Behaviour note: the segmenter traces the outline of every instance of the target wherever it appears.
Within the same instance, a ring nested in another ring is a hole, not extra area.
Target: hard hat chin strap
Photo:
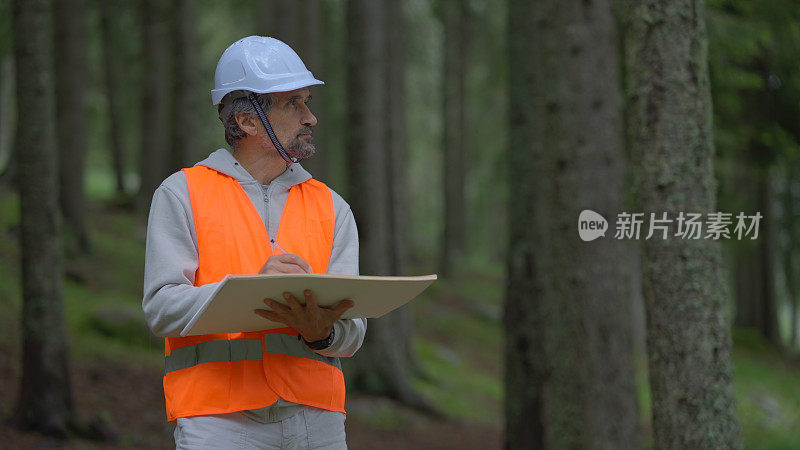
[[[264,112],[253,93],[250,93],[247,97],[255,109],[261,120],[271,141],[279,154],[288,163],[298,163],[302,158],[298,158],[290,157],[280,143]]]

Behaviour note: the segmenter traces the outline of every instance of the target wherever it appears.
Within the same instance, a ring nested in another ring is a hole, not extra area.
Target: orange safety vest
[[[266,331],[165,338],[165,365],[164,386],[168,421],[175,421],[180,417],[226,413],[269,406],[280,398],[293,402],[344,413],[345,385],[339,359],[317,354],[300,341],[296,331],[288,327]],[[199,261],[194,284],[198,286],[222,280],[227,274],[256,274],[273,253],[273,244],[278,243],[282,249],[298,255],[310,264],[315,273],[326,273],[332,249],[335,217],[332,194],[325,184],[313,179],[291,187],[279,226],[278,235],[271,239],[258,212],[237,179],[202,165],[183,170],[186,176],[196,230]]]

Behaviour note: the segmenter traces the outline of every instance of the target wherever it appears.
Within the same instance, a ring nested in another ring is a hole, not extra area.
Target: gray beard
[[[291,141],[284,147],[288,155],[295,158],[308,158],[314,155],[316,151],[316,149],[312,139],[310,142],[306,143],[301,142],[299,138],[296,138]]]
[[[296,158],[307,158],[313,156],[316,151],[315,145],[313,143],[313,137],[310,143],[302,143],[297,137],[285,145],[282,146],[289,157]],[[271,148],[271,151],[277,152],[273,145],[272,141],[266,136],[262,136],[262,146],[265,150]]]

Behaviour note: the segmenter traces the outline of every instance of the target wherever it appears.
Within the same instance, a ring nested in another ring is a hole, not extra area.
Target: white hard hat
[[[258,93],[285,92],[313,85],[324,84],[321,80],[316,80],[297,54],[286,44],[279,40],[270,37],[250,36],[238,40],[227,48],[220,58],[215,73],[215,86],[211,92],[213,105],[218,104],[227,93],[240,90]]]

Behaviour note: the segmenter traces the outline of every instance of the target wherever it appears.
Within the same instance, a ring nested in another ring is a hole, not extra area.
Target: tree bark
[[[756,315],[759,320],[757,326],[762,335],[772,344],[778,348],[782,347],[778,326],[777,315],[777,299],[775,273],[776,258],[775,241],[776,235],[775,230],[772,186],[771,179],[767,173],[769,169],[765,168],[759,178],[758,193],[759,210],[763,216],[758,243],[759,264],[757,269],[759,276],[761,290],[758,294],[756,306],[760,309]]]
[[[52,48],[50,2],[43,0],[16,0],[13,4],[14,47],[17,84],[16,88],[17,108],[26,118],[18,121],[16,141],[19,170],[17,182],[20,194],[23,303],[22,314],[22,329],[23,355],[20,393],[14,418],[19,427],[63,437],[73,416],[73,406],[69,376],[67,335],[63,312],[62,267],[59,227],[57,151],[55,145],[55,110],[51,68]]]
[[[736,308],[735,325],[739,327],[752,327],[757,328],[758,318],[758,306],[760,303],[760,290],[758,277],[756,276],[760,270],[753,261],[757,261],[757,244],[751,246],[744,243],[736,252],[734,264],[734,275],[736,294]]]
[[[0,181],[4,181],[10,173],[10,169],[15,159],[13,156],[13,138],[15,126],[13,97],[14,85],[14,79],[13,54],[4,54],[0,60]]]
[[[511,77],[512,137],[508,158],[513,164],[511,177],[516,192],[524,182],[526,195],[512,194],[511,206],[512,244],[511,277],[530,278],[527,292],[516,290],[527,282],[515,279],[507,297],[507,327],[510,345],[506,360],[516,373],[508,387],[508,443],[511,448],[527,447],[514,433],[531,425],[514,415],[536,407],[535,425],[543,435],[526,438],[539,440],[533,446],[548,448],[638,448],[642,445],[634,377],[631,281],[629,277],[630,248],[610,236],[586,243],[576,237],[576,220],[584,208],[612,218],[623,208],[624,146],[616,25],[609,0],[591,2],[552,0],[535,3],[530,9],[512,5],[509,41],[512,49],[509,72],[522,72]],[[529,361],[525,367],[515,360],[524,349],[523,339],[529,343],[538,340],[537,362]],[[522,383],[536,384],[540,398],[529,399],[530,405],[521,405],[516,392],[523,391]],[[533,317],[528,329],[514,317],[523,310]],[[520,60],[528,58],[531,64],[520,67]]]
[[[257,29],[261,35],[275,38],[281,40],[294,49],[297,43],[298,33],[296,32],[297,24],[297,0],[261,0],[258,5]]]
[[[173,98],[170,104],[171,124],[170,154],[171,158],[167,172],[177,171],[194,163],[199,153],[198,148],[198,117],[195,96],[198,91],[199,84],[196,76],[200,73],[197,67],[197,49],[195,33],[194,4],[189,0],[175,0],[171,6],[173,10],[171,27],[172,43],[172,87]]]
[[[361,265],[363,272],[376,275],[392,274],[393,264],[390,208],[392,198],[389,188],[389,165],[385,149],[387,132],[386,116],[387,90],[384,56],[386,42],[384,14],[385,2],[381,0],[350,0],[347,4],[348,44],[347,69],[348,124],[347,137],[350,203],[359,225]],[[352,375],[353,384],[366,391],[388,395],[404,403],[429,411],[434,409],[411,387],[409,369],[406,363],[403,341],[411,338],[398,333],[396,313],[380,319],[371,319],[364,345],[355,359]]]
[[[727,312],[728,288],[724,278],[720,243],[711,239],[681,239],[673,236],[667,239],[656,237],[643,242],[643,286],[648,324],[647,339],[653,418],[654,449],[713,448],[741,448],[732,384],[730,324]],[[702,0],[683,0],[672,2],[649,0],[629,6],[625,39],[627,79],[629,140],[635,161],[635,181],[638,210],[660,214],[665,211],[674,220],[680,211],[706,214],[716,209],[712,128],[704,7]]]
[[[443,135],[444,223],[442,242],[442,258],[440,272],[443,276],[451,276],[454,265],[465,249],[467,222],[465,194],[465,177],[467,156],[466,123],[466,111],[464,85],[467,67],[466,62],[466,2],[455,0],[439,0],[438,8],[444,31],[442,91],[444,127]]]
[[[735,292],[736,306],[735,325],[742,327],[751,327],[757,330],[761,336],[777,347],[782,347],[777,321],[777,301],[775,271],[776,258],[775,239],[775,226],[773,220],[772,196],[767,166],[758,168],[745,168],[735,183],[745,192],[737,194],[741,197],[752,196],[750,203],[755,211],[760,211],[763,216],[759,232],[759,237],[756,241],[746,240],[738,243],[735,258]]]
[[[114,48],[114,35],[111,31],[112,12],[108,0],[98,0],[100,15],[100,24],[105,92],[108,104],[108,134],[111,153],[112,168],[114,173],[117,195],[125,195],[124,174],[124,154],[122,141],[121,114],[118,96],[116,90],[118,85],[113,58]]]
[[[86,9],[84,0],[56,0],[54,4],[55,22],[55,78],[56,114],[60,191],[60,206],[68,229],[76,239],[79,252],[85,254],[90,251],[90,243],[85,218],[86,213],[84,187],[84,163],[86,151],[86,112],[87,42]]]
[[[322,50],[323,41],[322,22],[322,3],[318,0],[296,0],[298,12],[296,20],[298,27],[297,52],[309,70],[319,79],[326,81],[324,75],[325,71]],[[311,173],[314,178],[325,182],[329,181],[330,171],[330,150],[328,130],[332,129],[332,124],[328,119],[329,115],[325,100],[330,92],[331,86],[329,84],[322,86],[312,87],[313,100],[310,107],[318,120],[318,124],[313,133],[317,151],[313,157],[303,161],[302,165]],[[330,79],[326,82],[330,83]]]
[[[797,343],[798,312],[797,283],[796,279],[797,273],[797,233],[798,224],[796,218],[797,213],[796,198],[793,189],[798,179],[798,161],[788,161],[787,165],[782,198],[784,219],[783,228],[787,235],[787,245],[781,247],[785,283],[790,305],[790,324],[789,349],[795,350]]]
[[[388,154],[388,187],[390,199],[390,231],[392,262],[392,274],[408,275],[409,250],[406,220],[409,214],[407,186],[407,167],[408,155],[406,147],[405,94],[406,83],[405,78],[405,41],[404,31],[406,27],[404,5],[404,1],[387,1],[386,6],[386,83],[386,116],[387,130],[385,147]],[[413,305],[409,304],[400,309],[393,315],[397,334],[402,337],[398,344],[402,346],[402,357],[409,373],[413,375],[420,374],[422,370],[413,351]]]
[[[141,13],[143,40],[142,60],[144,69],[141,89],[141,125],[140,184],[136,208],[140,211],[146,211],[150,204],[155,190],[167,174],[167,146],[165,125],[168,81],[167,72],[167,49],[164,16],[160,8],[165,6],[153,0],[141,0]]]
[[[547,375],[547,367],[544,357],[542,299],[542,274],[535,253],[538,242],[542,242],[541,228],[538,223],[540,217],[529,207],[510,207],[509,212],[509,243],[507,259],[508,273],[504,314],[505,342],[505,426],[506,449],[545,449],[544,382]],[[533,129],[535,113],[531,99],[535,98],[535,87],[532,81],[536,68],[531,57],[532,43],[529,34],[534,25],[534,5],[526,0],[508,0],[508,13],[507,40],[509,48],[509,92],[513,93],[509,98],[509,135],[508,154],[514,154],[514,163],[509,165],[509,179],[518,180],[509,195],[509,205],[532,205],[539,201],[534,181],[529,172],[534,165],[539,148],[530,148],[534,138]],[[527,149],[518,152],[513,149]]]
[[[739,327],[757,327],[757,314],[760,301],[760,283],[758,275],[760,271],[754,261],[758,260],[757,254],[759,243],[751,240],[744,240],[734,245],[733,284],[736,307],[734,324]],[[743,164],[736,164],[731,185],[733,189],[730,194],[736,198],[748,198],[747,204],[752,205],[753,210],[758,206],[758,192],[756,178],[753,174],[753,170]]]

